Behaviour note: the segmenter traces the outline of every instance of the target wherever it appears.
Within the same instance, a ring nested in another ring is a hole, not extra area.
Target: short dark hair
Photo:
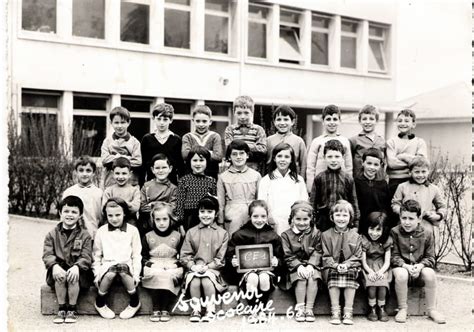
[[[342,144],[339,140],[332,139],[332,140],[327,141],[324,146],[323,153],[324,157],[329,150],[335,151],[339,151],[344,157],[345,151],[344,147]]]
[[[165,160],[170,167],[171,165],[171,163],[169,159],[166,155],[162,153],[157,153],[159,154],[155,154],[151,160],[150,165],[150,167],[154,168],[154,163],[158,160]]]
[[[198,145],[192,147],[187,157],[186,162],[187,166],[190,168],[191,163],[191,159],[196,155],[198,155],[206,160],[206,170],[209,166],[209,164],[211,157],[210,152],[205,147]]]
[[[130,121],[130,113],[126,108],[121,106],[117,106],[112,109],[109,115],[110,120],[112,121],[115,116],[119,116],[128,122]]]
[[[128,220],[130,215],[130,211],[128,205],[128,203],[124,200],[118,197],[110,197],[104,204],[102,209],[103,219],[106,222],[108,222],[107,217],[106,208],[109,207],[117,207],[117,206],[121,207],[124,213],[124,224]]]
[[[384,156],[382,152],[378,149],[374,148],[369,148],[363,153],[362,157],[362,161],[365,161],[367,157],[371,157],[379,159],[381,162],[382,165],[384,161]]]
[[[169,118],[171,120],[173,119],[174,113],[174,109],[172,105],[165,103],[159,103],[161,104],[157,104],[153,109],[152,114],[153,117],[158,117],[160,116]]]
[[[113,170],[118,167],[122,168],[125,167],[131,170],[131,164],[130,160],[125,157],[119,157],[115,159],[112,164],[112,170]]]
[[[236,139],[232,141],[227,148],[226,153],[226,159],[229,160],[230,160],[230,156],[232,152],[232,150],[237,150],[244,151],[248,154],[250,153],[250,149],[246,142],[242,140]]]
[[[337,114],[340,120],[341,116],[341,112],[338,106],[334,105],[335,104],[331,104],[326,106],[325,106],[322,111],[322,119],[324,120],[325,117],[329,115],[332,115]]]
[[[296,114],[292,108],[290,106],[286,105],[281,105],[277,107],[273,113],[272,116],[273,122],[278,115],[285,116],[289,116],[293,121],[296,117]]]
[[[418,218],[419,217],[421,216],[421,207],[419,203],[416,200],[410,199],[402,203],[400,211],[400,216],[403,211],[410,212],[415,212]]]
[[[360,110],[358,114],[358,119],[360,122],[362,114],[367,114],[374,115],[377,122],[379,119],[379,112],[378,108],[372,105],[368,104],[368,105],[363,106]]]
[[[413,120],[413,122],[416,122],[416,117],[415,112],[409,109],[403,109],[397,114],[397,118],[402,115],[409,117],[411,117]]]
[[[96,168],[96,164],[90,156],[84,155],[85,156],[80,156],[76,161],[74,165],[74,169],[77,170],[78,167],[81,166],[85,166],[89,164],[90,164],[93,170],[93,172],[95,172],[97,167]]]
[[[242,96],[238,96],[234,101],[233,106],[233,110],[234,112],[237,107],[241,108],[245,108],[249,109],[253,114],[254,112],[254,108],[255,104],[253,100],[250,96],[246,96],[244,95]]]
[[[210,118],[212,118],[212,110],[206,105],[199,105],[195,107],[192,113],[192,116],[194,119],[195,115],[200,114],[206,115]]]
[[[382,234],[376,242],[381,243],[385,243],[389,236],[390,232],[390,221],[388,216],[385,212],[381,211],[374,211],[369,214],[367,218],[367,229],[364,230],[364,234],[368,240],[371,240],[368,234],[368,229],[373,228],[380,226],[382,229]]]
[[[219,204],[217,198],[209,194],[207,194],[207,195],[200,199],[198,203],[198,210],[201,209],[205,209],[212,210],[216,211],[216,217],[219,210]]]
[[[61,213],[64,206],[77,207],[79,210],[81,216],[83,214],[84,206],[83,202],[78,196],[70,195],[64,198],[59,202],[58,207],[58,211]]]

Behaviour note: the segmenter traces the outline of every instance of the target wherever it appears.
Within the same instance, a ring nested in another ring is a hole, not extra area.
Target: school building
[[[106,115],[114,106],[122,105],[132,112],[130,132],[138,138],[153,130],[150,113],[154,105],[164,101],[173,105],[177,114],[170,129],[181,136],[192,129],[191,112],[196,105],[210,105],[214,115],[212,129],[222,134],[232,119],[231,104],[237,95],[250,95],[256,102],[255,122],[271,131],[271,110],[282,103],[292,106],[298,115],[296,132],[308,143],[322,131],[320,114],[323,106],[334,103],[344,111],[341,133],[350,137],[359,131],[356,112],[367,103],[378,106],[383,111],[378,131],[388,137],[395,135],[394,114],[404,107],[413,108],[419,117],[417,133],[426,139],[432,150],[446,152],[456,158],[469,160],[470,122],[470,100],[468,44],[471,6],[466,0],[425,1],[391,0],[372,1],[342,0],[277,0],[271,1],[227,0],[19,0],[8,2],[8,68],[8,105],[16,117],[22,132],[47,118],[57,123],[57,128],[66,134],[67,143],[74,147],[80,144],[78,137],[92,144],[96,156],[100,155],[100,143],[112,131]]]

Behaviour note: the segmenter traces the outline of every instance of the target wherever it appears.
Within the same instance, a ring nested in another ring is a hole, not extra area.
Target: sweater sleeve
[[[152,210],[151,209],[148,205],[149,201],[148,203],[147,186],[145,185],[143,185],[140,191],[140,213],[148,213]]]
[[[390,169],[394,169],[394,170],[407,168],[408,164],[407,163],[399,159],[396,152],[395,141],[394,139],[389,139],[387,142],[387,167]]]
[[[447,211],[447,207],[446,202],[439,188],[436,185],[435,190],[435,194],[433,200],[433,205],[435,206],[436,210],[436,212],[440,214],[442,216],[442,220],[446,218]]]
[[[304,178],[302,179],[306,179],[306,170],[307,156],[306,147],[304,142],[301,138],[299,145],[298,143],[299,155],[299,160],[298,160],[300,167],[299,174]]]
[[[133,229],[132,227],[132,244],[131,242],[132,249],[132,253],[131,257],[133,266],[133,272],[132,272],[134,280],[138,283],[138,282],[140,278],[141,268],[142,258],[141,254],[142,250],[142,246],[138,230],[134,227]]]
[[[316,170],[317,157],[319,150],[320,146],[318,141],[316,137],[312,142],[308,150],[307,156],[306,171],[306,180],[308,192],[310,192],[312,188]]]
[[[428,158],[428,151],[426,141],[425,143],[424,139],[418,137],[418,142],[416,154],[418,156],[422,156],[426,158]]]
[[[181,153],[183,160],[186,160],[189,153],[192,147],[192,144],[191,139],[192,141],[191,134],[190,136],[189,133],[183,136],[182,141]]]
[[[130,140],[133,140],[131,145],[132,149],[130,152],[131,155],[130,160],[131,165],[133,168],[140,167],[142,164],[142,156],[141,152],[140,143],[136,138],[132,136]]]
[[[358,228],[360,219],[360,212],[357,197],[354,180],[350,177],[349,180],[347,184],[348,186],[348,202],[352,204],[354,211],[354,218],[353,222],[355,227]]]
[[[105,138],[101,146],[101,158],[102,164],[104,167],[108,167],[111,166],[112,162],[116,159],[116,155],[112,153],[110,153],[109,148],[110,142],[110,138],[108,137],[106,138]]]
[[[185,234],[185,238],[180,251],[180,263],[189,270],[195,263],[194,262],[194,257],[195,253],[192,246],[191,232],[189,231]]]
[[[221,136],[217,133],[215,133],[212,138],[212,154],[211,159],[217,162],[218,162],[222,161],[223,155],[222,144],[222,140]]]
[[[322,236],[321,239],[322,252],[323,256],[322,255],[323,267],[326,268],[331,268],[333,269],[337,268],[338,264],[334,259],[332,255],[330,239],[328,237]]]
[[[425,232],[425,234],[427,234],[423,256],[419,263],[425,265],[423,266],[433,268],[435,263],[435,254],[434,239],[433,232],[428,233],[429,232]]]
[[[345,264],[350,268],[356,268],[361,266],[362,248],[362,239],[360,235],[359,235],[356,242],[355,247],[354,247],[352,252],[352,256],[351,256],[342,263]]]
[[[185,167],[184,160],[181,153],[182,140],[179,136],[175,135],[177,141],[176,142],[176,146],[174,147],[174,151],[173,156],[175,160],[175,165],[178,176],[180,177],[184,176],[185,172]]]
[[[176,203],[176,207],[175,212],[178,223],[182,223],[184,219],[184,205],[186,198],[186,191],[185,178],[183,178],[178,180],[177,194]]]
[[[403,190],[404,186],[402,184],[397,187],[394,195],[391,202],[392,211],[396,214],[399,215],[400,213],[401,206],[403,202],[403,196],[404,198]]]
[[[54,244],[54,239],[51,231],[46,236],[44,241],[43,254],[42,259],[47,270],[57,263],[57,257],[55,253]]]
[[[137,185],[133,187],[132,199],[130,203],[129,202],[130,208],[130,213],[135,214],[137,213],[140,207],[140,192]]]
[[[217,182],[217,196],[219,204],[219,209],[218,222],[220,225],[224,224],[225,218],[224,219],[225,199],[225,187],[221,177],[219,174]]]
[[[352,175],[353,167],[353,163],[351,151],[351,148],[349,140],[346,137],[345,140],[344,139],[343,144],[345,149],[344,160],[345,172],[351,175]]]
[[[402,267],[405,262],[402,256],[401,255],[398,238],[398,234],[396,233],[392,230],[391,232],[391,236],[393,240],[393,244],[391,256],[391,263],[392,267]]]
[[[228,125],[230,126],[227,126],[224,133],[224,137],[225,149],[227,150],[228,145],[233,141],[233,138],[232,125]]]

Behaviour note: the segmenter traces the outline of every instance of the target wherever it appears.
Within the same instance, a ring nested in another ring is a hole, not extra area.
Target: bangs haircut
[[[130,160],[124,157],[120,157],[116,159],[115,159],[112,164],[112,170],[113,170],[118,167],[121,168],[129,168],[127,169],[131,170],[131,164]]]
[[[199,105],[193,110],[192,115],[193,119],[197,114],[202,114],[207,116],[210,118],[212,118],[212,111],[208,106],[204,105]]]
[[[328,151],[340,151],[343,157],[345,155],[345,151],[344,147],[340,141],[338,140],[333,139],[328,141],[324,144],[323,155],[324,157]]]
[[[130,212],[128,205],[126,201],[118,197],[112,197],[107,200],[102,209],[103,219],[103,220],[108,222],[107,217],[106,208],[109,207],[121,207],[123,211],[124,215],[124,223],[125,221],[126,223],[129,218]]]
[[[249,214],[249,218],[253,213],[254,209],[257,207],[262,207],[266,210],[267,214],[267,218],[268,216],[268,206],[266,202],[267,201],[261,200],[255,200],[251,202],[248,209]]]
[[[322,119],[324,120],[325,117],[329,115],[333,116],[331,115],[337,114],[339,119],[341,118],[341,112],[338,106],[334,105],[335,104],[331,104],[326,106],[325,106],[322,111]]]
[[[416,122],[416,117],[415,112],[409,109],[403,109],[397,114],[397,118],[402,115],[404,116],[411,117],[413,120],[413,122]]]
[[[400,211],[400,217],[403,211],[412,213],[416,213],[417,217],[419,218],[421,215],[421,207],[419,203],[416,200],[410,199],[402,203]]]
[[[187,157],[186,162],[189,168],[190,168],[191,160],[195,155],[197,155],[205,159],[207,164],[206,167],[206,169],[209,165],[210,159],[211,158],[210,153],[206,148],[202,146],[197,145],[193,147],[192,147]]]
[[[250,151],[250,149],[246,142],[242,140],[236,139],[231,142],[227,148],[225,157],[226,157],[227,160],[230,160],[230,157],[233,150],[244,151],[249,155]]]
[[[430,167],[430,164],[428,159],[422,156],[415,156],[409,164],[409,170],[412,171],[414,167],[424,167],[428,168],[429,171]]]
[[[158,211],[165,210],[166,210],[169,217],[170,223],[168,229],[170,228],[174,228],[177,224],[177,218],[174,213],[172,206],[168,203],[164,202],[156,202],[153,206],[150,212],[150,220],[149,218],[150,225],[153,229],[154,223],[154,213]]]
[[[380,226],[382,229],[382,234],[378,240],[375,242],[381,243],[385,243],[389,236],[390,230],[389,220],[388,215],[384,212],[379,211],[375,211],[370,213],[367,218],[368,224],[367,230],[364,232],[367,232],[366,234],[363,234],[368,238],[367,239],[371,241],[371,239],[368,233],[368,229],[372,228],[376,228]]]
[[[90,164],[93,171],[95,174],[97,168],[96,164],[90,156],[84,155],[86,156],[82,156],[77,159],[74,165],[74,168],[77,172],[77,168],[80,166],[86,166],[89,164]]]
[[[65,206],[73,207],[77,207],[79,210],[81,216],[83,214],[84,206],[83,202],[78,196],[70,195],[68,196],[67,196],[59,202],[58,207],[58,212],[62,213],[62,208]]]
[[[337,212],[348,212],[350,216],[349,227],[354,227],[353,220],[354,222],[354,209],[352,205],[348,201],[344,200],[338,200],[331,208],[330,213],[331,217],[331,221],[333,221],[332,218],[333,214]]]
[[[162,116],[163,117],[169,118],[171,120],[173,119],[174,113],[174,109],[172,105],[165,103],[160,103],[153,108],[152,114],[153,118]]]
[[[382,166],[384,163],[384,158],[383,154],[379,149],[373,148],[369,148],[363,153],[362,157],[362,161],[365,161],[367,157],[371,157],[379,159]]]
[[[130,117],[131,119],[130,113],[126,108],[121,106],[117,106],[112,109],[109,115],[110,121],[113,121],[113,119],[115,116],[119,116],[123,119],[128,122],[130,122]]]
[[[171,166],[171,164],[168,157],[164,154],[163,153],[159,153],[154,155],[150,163],[150,164],[152,168],[154,167],[154,163],[159,160],[163,160],[167,162],[168,166]]]
[[[279,105],[273,113],[272,116],[273,121],[275,120],[278,115],[283,116],[289,116],[293,121],[296,117],[296,114],[292,108],[290,106],[286,105],[281,105],[280,107]]]
[[[208,210],[212,210],[216,211],[216,217],[219,210],[219,205],[218,200],[214,197],[209,194],[200,199],[200,200],[198,203],[198,210],[204,209]]]
[[[233,106],[233,110],[234,112],[237,107],[241,108],[245,108],[249,109],[253,114],[254,112],[254,108],[255,104],[253,100],[250,96],[247,96],[243,95],[245,96],[238,96],[234,101]]]
[[[289,150],[291,157],[291,161],[289,167],[289,174],[291,179],[297,183],[299,182],[295,154],[293,148],[287,143],[278,143],[272,151],[272,155],[268,173],[270,180],[274,180],[276,178],[274,172],[277,168],[275,160],[275,156],[282,151]]]
[[[363,114],[374,115],[376,119],[376,121],[379,121],[379,116],[380,116],[378,108],[372,105],[368,104],[368,105],[363,106],[359,112],[358,116],[358,120],[360,121]]]

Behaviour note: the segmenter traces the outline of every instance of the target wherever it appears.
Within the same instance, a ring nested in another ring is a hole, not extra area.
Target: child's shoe
[[[407,309],[405,308],[401,308],[403,309],[399,309],[398,313],[395,316],[395,322],[401,323],[405,323],[407,319]]]
[[[389,321],[389,317],[386,311],[385,312],[385,307],[384,305],[380,305],[378,308],[378,319],[383,322],[387,322]]]
[[[140,301],[136,307],[133,307],[129,305],[120,313],[119,317],[122,319],[129,319],[131,318],[137,313],[141,306],[141,305]]]
[[[58,324],[64,323],[66,316],[66,311],[62,310],[59,310],[56,316],[53,320],[53,323]]]
[[[345,325],[353,325],[353,309],[351,308],[344,308],[344,313],[342,323]]]
[[[296,311],[295,316],[295,320],[298,322],[305,322],[306,319],[305,315],[304,306],[298,305]]]
[[[66,316],[64,320],[65,323],[76,323],[77,321],[77,315],[75,311],[73,310],[69,310],[68,312],[67,310]]]
[[[308,322],[315,322],[315,316],[313,310],[309,309],[307,309],[305,313],[305,321]]]
[[[198,310],[193,310],[193,311],[190,316],[189,321],[194,323],[202,321],[201,320],[201,312]]]
[[[115,314],[107,305],[101,306],[103,307],[98,307],[96,303],[94,304],[95,308],[100,315],[101,316],[106,319],[113,319],[115,318]]]
[[[377,321],[378,319],[378,318],[375,306],[370,306],[369,313],[367,317],[369,321]]]
[[[340,325],[341,323],[341,310],[340,306],[336,306],[338,307],[332,307],[331,310],[331,315],[330,324],[336,325]]]
[[[162,322],[166,322],[170,321],[171,317],[169,312],[167,311],[163,311],[162,310],[161,315],[160,321]]]
[[[443,314],[436,310],[431,310],[428,315],[435,323],[440,324],[445,324],[446,322],[446,320]]]
[[[150,321],[155,322],[159,322],[161,317],[161,311],[153,311],[152,315],[150,317]]]

